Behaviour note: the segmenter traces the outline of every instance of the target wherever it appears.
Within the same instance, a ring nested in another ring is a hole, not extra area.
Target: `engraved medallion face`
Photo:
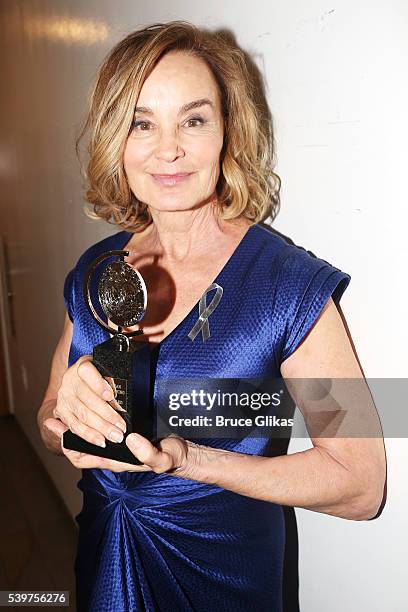
[[[120,327],[128,327],[134,325],[142,319],[146,308],[147,294],[145,284],[141,275],[125,262],[121,261],[117,261],[108,265],[103,272],[100,279],[98,289],[98,295],[102,308],[109,319],[116,325]]]

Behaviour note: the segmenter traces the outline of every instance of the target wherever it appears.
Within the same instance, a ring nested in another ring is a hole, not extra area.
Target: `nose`
[[[160,134],[157,144],[156,153],[156,158],[168,162],[172,162],[180,157],[184,157],[185,154],[179,140],[179,135],[177,130],[163,130]]]

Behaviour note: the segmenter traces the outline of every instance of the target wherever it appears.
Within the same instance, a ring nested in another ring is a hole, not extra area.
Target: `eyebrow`
[[[205,105],[209,105],[214,110],[214,105],[212,101],[207,98],[201,98],[188,103],[182,106],[179,110],[179,115],[194,109],[201,107]],[[152,115],[153,111],[148,107],[144,107],[140,106],[135,108],[135,114],[138,113]]]

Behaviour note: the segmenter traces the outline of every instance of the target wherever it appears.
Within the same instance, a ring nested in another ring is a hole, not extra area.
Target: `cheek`
[[[222,137],[214,137],[210,138],[205,138],[200,140],[195,143],[194,150],[194,156],[196,161],[203,167],[213,166],[219,162],[220,154],[222,149],[223,141]]]
[[[134,169],[143,164],[150,156],[152,152],[152,146],[144,142],[135,143],[129,140],[126,145],[123,158],[125,169],[129,168]]]

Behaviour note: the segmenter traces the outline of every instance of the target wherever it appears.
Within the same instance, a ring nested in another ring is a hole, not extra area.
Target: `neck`
[[[205,204],[195,209],[172,211],[159,211],[151,209],[153,222],[148,229],[148,240],[155,250],[160,253],[163,258],[169,262],[180,263],[184,260],[208,252],[209,244],[225,237],[226,231],[233,225],[242,225],[242,219],[226,221],[221,218],[218,212],[217,199],[213,198]]]

